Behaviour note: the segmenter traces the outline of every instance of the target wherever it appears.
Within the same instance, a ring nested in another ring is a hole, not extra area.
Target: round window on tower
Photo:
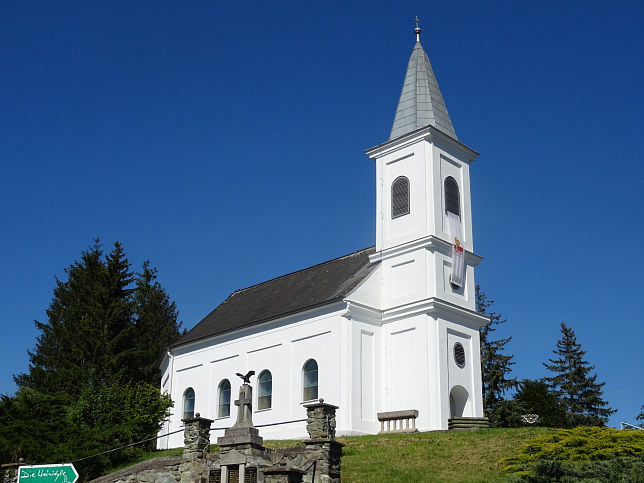
[[[465,351],[463,346],[460,342],[456,342],[454,345],[454,358],[457,365],[462,369],[465,365]]]

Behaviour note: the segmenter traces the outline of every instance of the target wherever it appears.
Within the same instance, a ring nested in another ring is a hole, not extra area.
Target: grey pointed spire
[[[457,139],[454,129],[427,55],[422,46],[419,39],[420,28],[416,27],[415,31],[417,39],[409,60],[406,73],[393,124],[389,139],[393,139],[428,125],[434,126],[455,139]]]

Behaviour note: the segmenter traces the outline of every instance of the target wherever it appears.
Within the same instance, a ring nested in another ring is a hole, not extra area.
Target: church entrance
[[[454,386],[450,392],[450,417],[462,417],[466,416],[466,409],[469,405],[469,396],[467,390],[461,386]]]

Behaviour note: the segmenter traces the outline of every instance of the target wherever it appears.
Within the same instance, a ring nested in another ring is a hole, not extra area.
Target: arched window
[[[218,389],[218,417],[221,418],[230,416],[231,385],[227,378],[220,382]]]
[[[313,359],[309,359],[304,365],[302,370],[303,382],[303,400],[306,401],[314,400],[318,398],[318,363]]]
[[[272,376],[270,370],[263,370],[258,377],[258,403],[257,401],[258,410],[266,409],[270,409],[272,406]]]
[[[183,419],[189,419],[194,418],[194,411],[195,393],[193,389],[190,387],[185,390],[183,397]]]
[[[445,209],[446,213],[450,212],[455,215],[460,217],[460,197],[458,184],[454,178],[450,176],[445,179],[444,183],[445,205]]]
[[[410,213],[409,181],[407,177],[401,176],[396,178],[392,184],[391,192],[392,218],[396,218]]]

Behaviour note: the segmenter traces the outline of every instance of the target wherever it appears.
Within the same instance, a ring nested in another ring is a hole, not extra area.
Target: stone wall
[[[0,483],[16,483],[17,479],[17,470],[20,464],[25,464],[21,458],[21,463],[15,463],[3,464],[0,469]]]
[[[194,418],[184,420],[185,427],[184,436],[185,449],[182,457],[155,458],[94,480],[94,483],[218,483],[308,483],[339,483],[341,476],[341,456],[343,444],[335,440],[335,412],[338,407],[327,404],[322,400],[305,406],[307,413],[307,427],[310,439],[303,441],[304,448],[270,449],[263,447],[263,441],[250,419],[229,429],[224,436],[218,439],[219,453],[209,454],[210,441],[209,434],[211,421],[196,414]],[[245,396],[235,403],[248,404],[248,389],[243,387]]]

